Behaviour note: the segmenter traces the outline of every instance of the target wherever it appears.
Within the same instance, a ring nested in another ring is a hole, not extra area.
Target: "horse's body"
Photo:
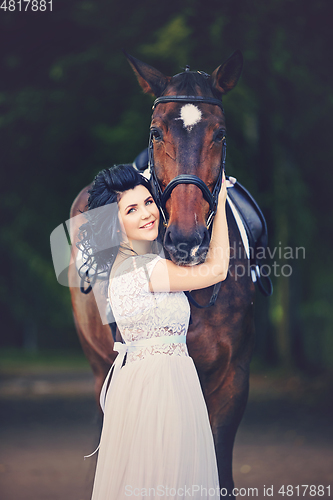
[[[196,365],[208,410],[215,443],[221,488],[227,488],[229,497],[233,488],[232,469],[232,451],[235,435],[246,405],[248,394],[249,367],[254,341],[253,310],[254,286],[247,271],[238,277],[235,269],[248,269],[248,263],[243,251],[238,251],[242,246],[239,231],[232,214],[227,204],[230,247],[230,262],[229,275],[222,285],[215,306],[205,309],[191,308],[192,323],[189,328],[187,339],[188,350]],[[182,102],[162,102],[154,109],[152,120],[152,132],[156,175],[163,191],[169,182],[179,174],[196,174],[212,191],[217,178],[220,166],[223,137],[225,129],[223,110],[213,104],[201,103],[185,109]],[[210,238],[206,223],[209,208],[200,189],[193,184],[178,184],[173,190],[164,207],[169,218],[164,238],[164,245],[173,261],[185,265],[194,265],[205,260]],[[171,78],[129,56],[129,60],[144,90],[156,95],[173,96],[186,95],[219,98],[234,87],[240,74],[242,61],[240,53],[235,53],[209,77],[202,73],[186,72]],[[93,293],[85,295],[80,292],[75,266],[70,266],[70,282],[75,322],[83,349],[91,364],[95,377],[97,395],[108,370],[115,357],[113,350],[113,340],[108,325],[102,325]],[[86,187],[74,201],[71,211],[71,218],[86,208],[88,196]],[[192,292],[194,299],[201,304],[208,303],[212,293],[212,288]],[[77,240],[78,226],[74,222],[71,231],[73,249]]]

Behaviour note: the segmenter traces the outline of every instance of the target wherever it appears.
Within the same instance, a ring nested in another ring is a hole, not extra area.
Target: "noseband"
[[[163,224],[166,228],[168,223],[165,205],[175,187],[180,184],[193,184],[201,189],[204,199],[208,202],[210,210],[206,224],[208,230],[216,213],[218,198],[222,183],[222,175],[225,164],[226,152],[226,141],[224,136],[223,140],[221,166],[215,186],[212,193],[207,186],[198,176],[190,174],[180,174],[170,181],[163,192],[157,178],[154,166],[153,139],[153,134],[151,131],[149,139],[149,167],[151,176],[151,180],[155,192],[156,200],[161,212],[163,219]],[[196,96],[181,96],[171,95],[157,98],[154,102],[152,110],[160,103],[174,102],[187,103],[206,104],[217,105],[223,110],[222,102],[215,98]]]

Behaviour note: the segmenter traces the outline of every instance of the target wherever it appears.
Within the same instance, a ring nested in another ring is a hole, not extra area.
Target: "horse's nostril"
[[[164,239],[164,246],[165,248],[173,258],[180,262],[186,262],[190,264],[200,259],[204,259],[209,247],[210,238],[208,230],[203,226],[199,228],[196,228],[195,233],[186,237],[176,227],[171,225],[166,231]]]
[[[202,250],[203,251],[207,251],[209,247],[210,242],[210,238],[209,233],[207,229],[204,229],[203,235],[202,236],[202,240],[200,246],[200,247]]]
[[[170,251],[174,246],[172,238],[170,229],[168,228],[165,234],[164,241],[164,245],[166,249],[166,250]]]

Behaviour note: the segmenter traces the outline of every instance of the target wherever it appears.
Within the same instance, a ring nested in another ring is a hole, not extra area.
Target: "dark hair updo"
[[[84,213],[88,221],[79,228],[79,242],[77,246],[82,253],[82,264],[79,269],[79,275],[83,278],[88,278],[88,282],[94,282],[98,275],[108,277],[110,270],[118,252],[121,243],[120,238],[120,226],[118,216],[118,202],[121,193],[134,188],[139,185],[144,185],[153,196],[152,188],[149,181],[130,164],[121,164],[103,170],[97,174],[89,191],[88,207],[88,211]]]

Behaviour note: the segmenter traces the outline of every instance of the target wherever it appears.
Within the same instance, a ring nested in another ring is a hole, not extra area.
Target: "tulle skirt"
[[[142,360],[129,363],[124,366],[107,394],[104,420],[93,491],[92,500],[119,500],[133,498],[181,499],[185,498],[206,499],[220,499],[217,467],[213,439],[206,407],[197,373],[192,358],[185,356],[154,354]]]

